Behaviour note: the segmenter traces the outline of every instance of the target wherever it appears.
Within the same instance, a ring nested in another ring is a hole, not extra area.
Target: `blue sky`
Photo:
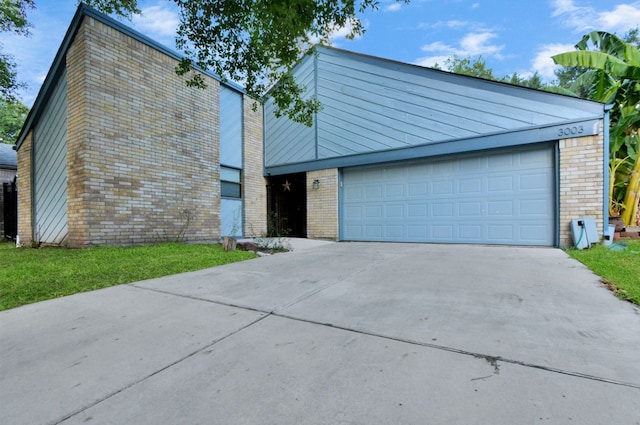
[[[367,30],[363,37],[350,41],[341,36],[344,31],[337,31],[333,42],[334,46],[362,53],[425,66],[443,63],[446,58],[455,54],[461,57],[482,55],[495,74],[501,76],[516,72],[526,77],[537,71],[548,81],[552,81],[554,68],[550,55],[570,50],[582,35],[592,30],[602,30],[623,34],[640,24],[640,1],[593,0],[413,0],[408,5],[390,0],[380,0],[378,11],[364,13],[362,20]],[[19,76],[29,87],[18,95],[24,103],[31,106],[45,77],[77,7],[77,0],[36,0],[36,9],[29,11],[29,19],[34,26],[30,38],[0,33],[0,41],[4,53],[12,54],[18,64]],[[123,22],[168,47],[174,48],[174,33],[178,23],[178,16],[173,2],[166,0],[138,0],[144,15]]]

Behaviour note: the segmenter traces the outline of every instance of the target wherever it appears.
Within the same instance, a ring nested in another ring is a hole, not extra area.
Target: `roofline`
[[[601,129],[600,124],[604,117],[596,116],[591,118],[582,118],[578,120],[566,121],[540,126],[518,129],[502,133],[495,133],[451,140],[446,140],[418,145],[377,151],[366,152],[343,156],[315,159],[293,163],[277,164],[264,166],[264,176],[288,174],[334,168],[344,168],[387,163],[418,159],[434,158],[439,156],[468,153],[493,149],[515,147],[533,144],[556,142],[567,137],[559,135],[559,130],[569,127],[583,127],[579,137],[598,135]]]
[[[604,112],[605,105],[603,103],[559,93],[550,92],[545,90],[522,86],[501,81],[492,80],[479,77],[456,73],[395,60],[329,46],[319,44],[313,47],[317,50],[323,49],[336,52],[345,55],[358,57],[365,60],[383,62],[406,68],[415,72],[428,73],[438,77],[443,80],[456,80],[457,84],[464,83],[469,86],[475,87],[488,85],[495,86],[497,92],[504,93],[515,89],[525,91],[534,99],[543,98],[548,102],[549,99],[553,99],[557,102],[549,102],[563,106],[574,106],[576,102],[591,106]]]
[[[81,2],[78,6],[46,77],[39,91],[33,106],[30,110],[16,142],[17,149],[19,149],[27,135],[41,114],[48,97],[64,67],[67,52],[83,22],[85,17],[90,17],[176,60],[181,60],[185,56],[159,43],[147,36],[133,29],[103,13]],[[195,70],[216,80],[222,84],[242,94],[246,94],[245,89],[239,85],[229,81],[223,82],[221,77],[211,72],[204,70],[196,66],[192,66]]]

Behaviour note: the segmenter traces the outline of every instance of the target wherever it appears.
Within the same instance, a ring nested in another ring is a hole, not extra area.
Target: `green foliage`
[[[627,249],[623,251],[618,251],[610,250],[603,246],[598,245],[588,250],[576,250],[572,249],[568,251],[569,255],[584,264],[595,273],[602,277],[608,285],[619,297],[640,305],[640,241],[627,240],[623,243],[627,245]]]
[[[253,258],[254,253],[241,251],[223,252],[220,245],[187,244],[173,243],[146,246],[124,247],[99,247],[83,249],[49,248],[16,248],[12,243],[2,242],[0,246],[0,311],[22,305],[44,300],[131,282],[201,269]]]
[[[28,35],[30,26],[26,14],[27,9],[35,8],[33,0],[0,0],[0,31],[5,32],[12,32],[23,35]],[[3,100],[14,100],[16,91],[24,86],[24,83],[19,82],[17,78],[16,67],[13,56],[6,54],[0,53],[0,95]]]
[[[137,0],[81,0],[86,4],[108,14],[114,14],[126,17],[130,17],[134,14],[140,14],[141,12],[138,7]]]
[[[353,38],[364,33],[364,27],[356,15],[368,10],[376,10],[377,0],[294,0],[286,2],[277,2],[261,0],[174,0],[180,9],[181,17],[177,43],[187,56],[177,69],[178,74],[191,76],[192,85],[201,86],[203,82],[191,73],[192,66],[211,70],[223,79],[242,82],[249,96],[261,100],[266,92],[274,100],[279,116],[284,115],[297,122],[311,125],[313,116],[321,107],[315,98],[302,99],[305,87],[299,85],[291,76],[291,71],[303,56],[312,53],[314,44],[329,44],[333,31],[346,27],[349,31],[347,38]]]
[[[18,34],[28,35],[30,26],[26,16],[26,10],[35,8],[33,0],[0,0],[0,31],[5,32],[14,32]]]
[[[0,99],[0,138],[3,143],[11,144],[15,144],[18,135],[23,125],[29,110],[27,106],[16,100],[6,100]]]
[[[562,53],[552,57],[555,62],[566,67],[577,67],[584,72],[577,76],[569,88],[576,90],[576,94],[586,94],[590,99],[614,105],[610,113],[611,122],[610,133],[610,169],[612,173],[610,184],[610,210],[624,210],[623,217],[627,225],[633,224],[632,212],[636,209],[639,202],[636,185],[639,162],[638,154],[640,151],[638,131],[640,124],[640,51],[637,46],[620,38],[616,35],[604,32],[593,32],[584,36],[576,45],[576,51]],[[637,40],[637,30],[627,35],[630,39]]]
[[[445,60],[444,65],[449,72],[481,78],[489,80],[498,81],[521,86],[538,89],[543,87],[542,79],[538,73],[534,73],[531,77],[527,78],[521,76],[517,73],[501,77],[496,76],[491,68],[488,67],[486,62],[481,55],[474,58],[470,57],[461,57],[455,55]],[[441,69],[437,64],[434,68]]]

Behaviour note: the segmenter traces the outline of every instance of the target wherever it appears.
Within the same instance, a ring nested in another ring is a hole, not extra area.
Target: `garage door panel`
[[[482,217],[482,202],[478,201],[479,202],[459,202],[459,209],[458,214],[460,217],[464,217],[464,219]]]
[[[539,245],[553,245],[555,228],[554,162],[552,146],[542,149],[487,153],[461,158],[450,157],[446,160],[419,161],[375,167],[347,169],[343,172],[344,189],[342,202],[341,237],[346,240],[400,241]]]
[[[512,176],[487,176],[488,186],[488,192],[511,192],[514,187],[513,180],[514,180]]]
[[[519,179],[520,185],[519,184],[520,190],[526,191],[539,190],[546,191],[550,189],[549,185],[548,176],[543,173],[530,173],[522,175]]]

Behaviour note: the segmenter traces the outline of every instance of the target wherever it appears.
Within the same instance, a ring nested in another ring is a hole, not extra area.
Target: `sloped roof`
[[[324,108],[315,116],[313,128],[308,129],[285,118],[275,118],[273,104],[269,99],[265,104],[265,157],[268,172],[292,172],[290,168],[278,170],[278,166],[325,161],[311,167],[346,166],[373,161],[393,160],[560,139],[560,130],[581,123],[582,132],[574,136],[593,134],[599,132],[598,122],[605,116],[605,105],[587,100],[443,71],[328,47],[317,47],[317,54],[304,58],[294,71],[294,76],[307,87],[306,95],[315,95]],[[368,155],[368,159],[346,160],[361,155]]]
[[[28,132],[38,120],[55,85],[65,66],[65,57],[85,17],[90,17],[140,42],[177,60],[183,59],[182,55],[106,15],[87,5],[80,3],[66,33],[44,82],[28,115],[17,141],[18,150]],[[246,92],[242,87],[232,82],[220,82],[225,86],[242,93]],[[212,73],[196,67],[198,71],[214,79],[221,81],[220,77]]]
[[[0,143],[0,167],[7,168],[17,168],[17,154],[14,149],[14,145],[6,144],[4,143]]]

